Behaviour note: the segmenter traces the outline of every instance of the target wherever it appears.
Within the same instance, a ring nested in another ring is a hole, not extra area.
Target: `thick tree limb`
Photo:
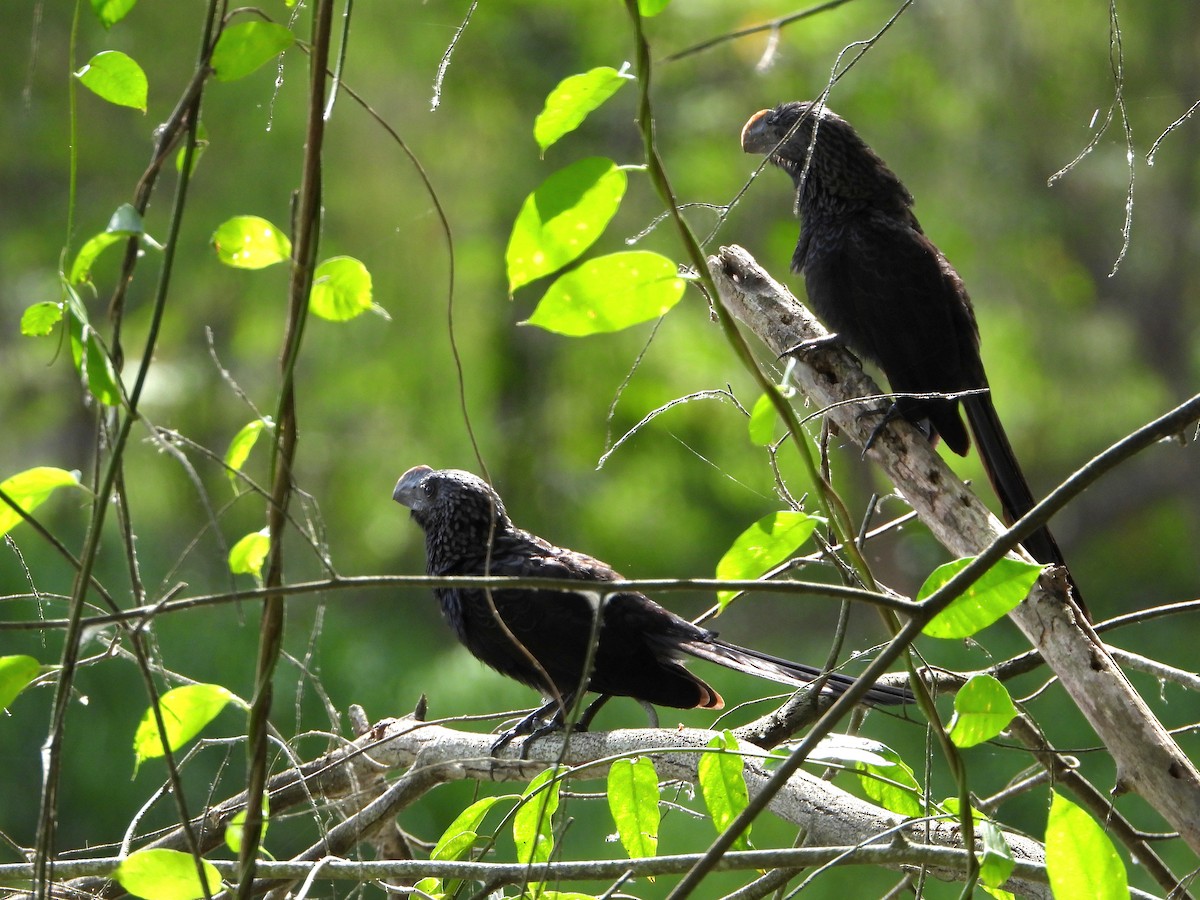
[[[1094,632],[1063,601],[1060,588],[1044,576],[1032,593],[1010,616],[1049,665],[1117,762],[1117,789],[1135,791],[1149,802],[1194,850],[1200,853],[1200,774],[1130,684]],[[884,471],[939,541],[958,556],[977,555],[1006,530],[950,469],[918,431],[901,420],[886,428],[867,453]],[[724,305],[778,355],[801,343],[823,339],[829,335],[785,287],[774,281],[743,248],[726,247],[708,261]],[[880,391],[847,352],[834,345],[801,354],[793,375],[801,391],[827,414],[850,439],[864,446],[877,419],[859,416]]]
[[[449,780],[526,782],[555,763],[577,769],[576,778],[604,778],[613,759],[633,754],[652,756],[660,779],[696,781],[698,762],[714,732],[692,729],[641,729],[540,738],[524,748],[526,759],[518,758],[525,740],[516,742],[497,757],[490,756],[493,735],[463,732],[408,717],[384,720],[350,744],[315,761],[270,779],[272,816],[300,804],[346,796],[387,770],[404,772],[385,792],[369,791],[359,812],[329,831],[323,839],[288,862],[293,865],[352,856],[353,847],[434,786]],[[897,869],[923,864],[934,877],[959,880],[965,867],[956,821],[915,822],[856,797],[820,779],[800,771],[769,804],[774,814],[805,830],[813,857],[764,856],[750,864],[737,853],[723,867],[820,866],[845,853],[845,863],[879,865]],[[1021,835],[1008,833],[1007,838],[1019,866],[1005,888],[1028,897],[1049,898],[1042,845]],[[361,871],[362,878],[438,876],[482,879],[487,864],[408,862],[392,863],[386,874]],[[208,815],[192,824],[208,838],[219,840],[222,826],[246,802],[244,793],[213,807]],[[696,855],[672,860],[616,861],[617,873],[638,866],[639,875],[683,872],[697,859]],[[299,881],[309,869],[285,869],[279,873],[264,865],[254,894],[280,887],[280,879]],[[766,754],[748,747],[745,772],[749,792],[756,793],[769,777],[759,761]],[[500,879],[542,878],[538,873],[500,865],[493,874]],[[606,877],[586,867],[598,864],[584,862],[555,865],[585,867],[586,876],[556,869],[546,878]],[[181,835],[177,831],[150,846],[181,848]],[[74,888],[97,887],[96,869],[87,869],[88,876],[72,883]]]

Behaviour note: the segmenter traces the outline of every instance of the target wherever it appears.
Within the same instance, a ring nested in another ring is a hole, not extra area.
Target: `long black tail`
[[[682,644],[681,649],[695,657],[779,683],[799,687],[813,682],[823,672],[818,668],[790,661],[713,638],[706,641],[695,641]],[[915,702],[915,697],[907,688],[876,685],[863,697],[863,702],[869,704],[895,705]],[[851,676],[835,672],[830,674],[825,684],[825,690],[839,696],[857,681]]]
[[[967,397],[963,401],[969,422],[986,472],[1001,505],[1006,523],[1012,524],[1036,505],[1033,496],[1006,435],[990,396],[982,394]],[[1023,546],[1039,563],[1059,565],[1065,570],[1075,602],[1090,620],[1090,614],[1055,539],[1047,527],[1042,526],[1023,541]]]

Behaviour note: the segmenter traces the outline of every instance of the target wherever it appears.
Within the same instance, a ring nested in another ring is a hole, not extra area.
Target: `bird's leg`
[[[880,416],[880,420],[871,431],[864,446],[862,455],[864,458],[882,432],[889,424],[902,419],[909,421],[928,439],[933,440],[932,426],[927,418],[919,417],[918,408],[911,402],[912,398],[900,398],[892,402],[886,410],[871,409],[859,413],[858,418]]]
[[[494,755],[514,739],[524,735],[528,736],[522,747],[520,758],[524,759],[526,751],[532,741],[539,737],[560,730],[564,727],[566,712],[572,708],[574,703],[574,693],[563,694],[561,700],[552,697],[512,727],[499,735],[490,748],[490,753]],[[553,709],[553,714],[547,716]]]
[[[573,730],[579,732],[586,732],[590,726],[592,720],[609,699],[611,699],[612,695],[602,694],[595,699],[585,710],[580,717],[577,723],[574,725]]]
[[[657,730],[660,726],[659,718],[656,709],[651,703],[641,700],[637,700],[647,714],[649,722],[649,727]]]

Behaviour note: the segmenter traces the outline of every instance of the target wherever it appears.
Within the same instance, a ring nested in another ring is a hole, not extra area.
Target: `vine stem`
[[[248,900],[254,894],[254,877],[262,832],[262,806],[252,798],[263,797],[267,781],[270,715],[273,699],[273,678],[281,654],[285,623],[284,596],[275,590],[283,585],[283,546],[292,487],[292,470],[297,448],[297,418],[295,396],[295,370],[305,328],[319,238],[322,189],[321,168],[326,121],[325,100],[333,17],[332,0],[318,0],[313,6],[309,68],[309,106],[302,174],[294,218],[294,242],[288,312],[281,355],[281,386],[275,420],[277,425],[271,456],[271,494],[268,512],[269,545],[264,583],[268,591],[263,600],[254,692],[247,729],[247,803],[239,861],[238,900]]]

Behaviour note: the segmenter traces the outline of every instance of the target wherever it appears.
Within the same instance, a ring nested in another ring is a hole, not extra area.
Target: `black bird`
[[[823,674],[821,669],[788,661],[722,641],[712,632],[681,618],[638,592],[605,593],[604,584],[622,578],[610,566],[590,556],[556,546],[513,525],[498,494],[480,478],[465,471],[417,466],[401,475],[393,494],[425,532],[428,574],[435,576],[495,575],[557,578],[581,583],[578,590],[493,589],[435,589],[444,617],[470,652],[494,669],[550,696],[551,700],[497,740],[495,750],[522,733],[540,734],[559,728],[581,690],[626,697],[667,707],[720,709],[725,704],[718,692],[681,664],[685,654],[791,686],[807,685]],[[897,704],[914,700],[909,690],[878,685],[863,697],[867,704]],[[831,672],[823,690],[840,695],[855,682],[853,677]],[[597,609],[600,613],[597,644],[590,652]]]
[[[980,354],[980,338],[970,299],[959,275],[924,233],[912,210],[914,199],[905,186],[844,119],[814,102],[789,102],[754,114],[741,130],[742,150],[763,155],[793,178],[801,229],[791,268],[803,273],[808,297],[818,315],[849,349],[880,366],[895,393],[944,394],[986,389],[958,400],[898,398],[879,427],[894,417],[905,417],[935,440],[939,435],[956,454],[965,455],[971,443],[959,409],[961,401],[987,474],[1010,525],[1034,506],[1034,499],[994,407]],[[1038,562],[1067,567],[1051,531],[1043,526],[1025,539],[1024,546]],[[1076,603],[1087,613],[1079,591],[1067,570]]]

